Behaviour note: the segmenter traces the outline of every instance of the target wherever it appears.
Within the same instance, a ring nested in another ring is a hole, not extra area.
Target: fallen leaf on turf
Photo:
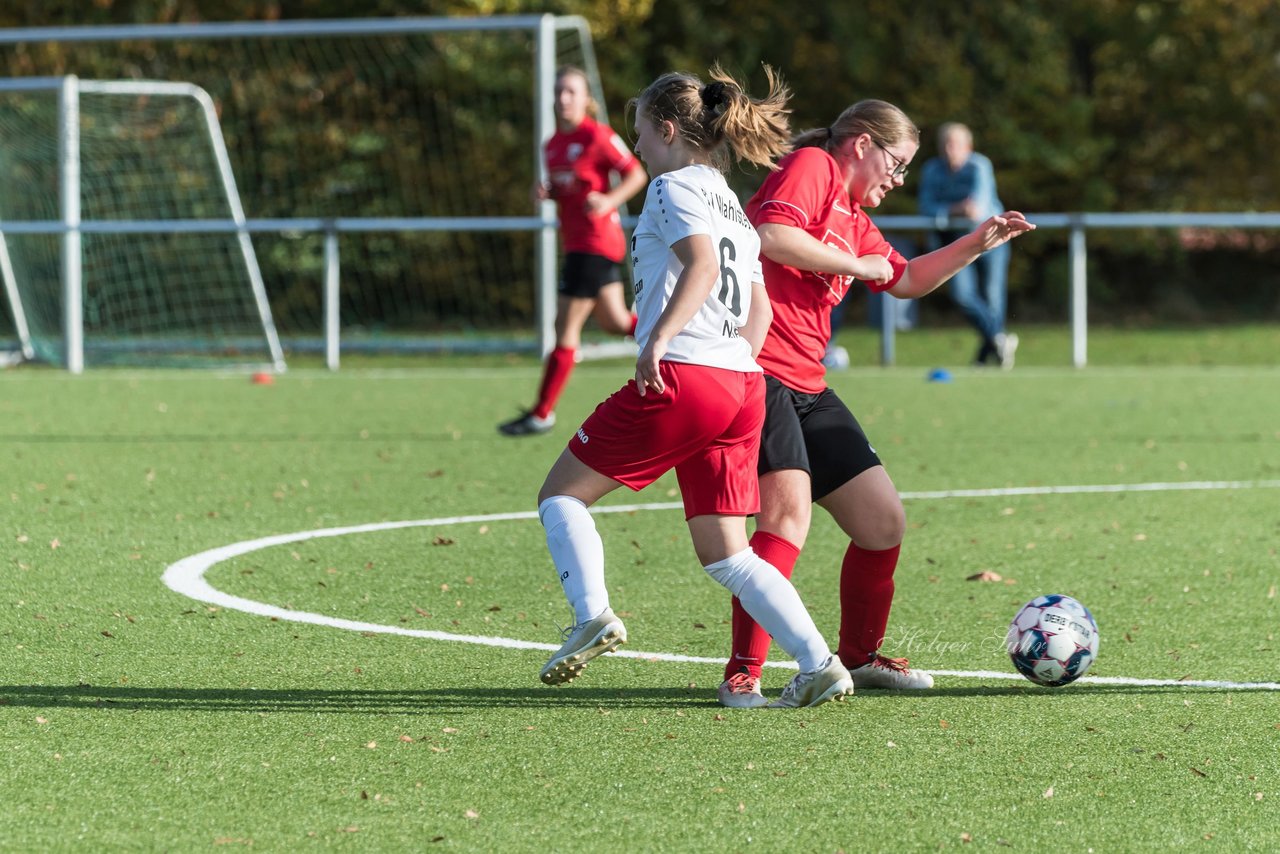
[[[48,719],[42,716],[36,716],[35,720],[37,724],[48,724]]]
[[[1043,792],[1042,797],[1046,799],[1052,798],[1054,795],[1054,788],[1051,786]]]
[[[479,818],[479,813],[472,809],[468,809],[464,814],[465,818],[473,820]]]
[[[364,746],[368,749],[377,749],[377,741],[370,741]]]
[[[401,735],[399,738],[400,741],[406,743],[413,743],[414,739],[408,735]]]
[[[1004,580],[1001,575],[992,571],[985,570],[969,576],[965,579],[969,581],[990,582],[998,582]]]
[[[433,539],[432,544],[438,546],[446,546],[456,544],[453,539],[441,536],[437,536]]]
[[[1194,767],[1189,767],[1189,770],[1198,777],[1204,778],[1208,777],[1206,773]]]
[[[960,836],[962,843],[972,843],[972,835],[967,832],[963,832]]]
[[[455,734],[459,732],[458,728],[450,727],[445,727],[441,729],[443,733],[451,734]]]

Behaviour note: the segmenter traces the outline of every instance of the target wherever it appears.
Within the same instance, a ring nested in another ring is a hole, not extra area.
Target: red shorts
[[[687,518],[704,515],[752,515],[760,511],[757,465],[764,414],[764,382],[762,373],[747,373],[690,364],[661,361],[659,367],[666,390],[660,395],[650,390],[641,398],[633,379],[598,406],[567,444],[574,455],[590,468],[638,492],[675,467]]]

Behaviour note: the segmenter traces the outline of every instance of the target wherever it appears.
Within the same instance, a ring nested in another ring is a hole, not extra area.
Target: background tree
[[[1271,0],[992,0],[971,5],[937,1],[785,4],[770,0],[557,0],[537,4],[520,0],[375,0],[357,6],[334,0],[97,0],[93,4],[45,2],[0,7],[0,26],[28,26],[422,15],[580,14],[591,23],[611,117],[620,130],[624,103],[659,72],[674,68],[702,73],[716,59],[758,89],[764,85],[761,62],[780,69],[795,92],[793,124],[798,128],[826,125],[846,105],[864,97],[881,97],[903,106],[923,130],[921,159],[935,153],[935,130],[943,121],[961,120],[973,127],[979,149],[994,160],[1004,202],[1025,211],[1269,211],[1280,207],[1280,161],[1273,152],[1280,135],[1280,5]],[[1280,254],[1274,234],[1122,232],[1090,234],[1092,299],[1108,314],[1186,319],[1280,313]],[[351,156],[350,143],[306,123],[262,121],[230,132],[293,136],[294,149],[339,165],[346,186],[399,152],[415,134],[395,121],[395,104],[387,104],[387,124],[369,129],[359,156]],[[1012,308],[1027,317],[1063,315],[1066,308],[1065,235],[1047,232],[1021,242],[1011,277]],[[891,195],[881,213],[914,213],[914,187]],[[44,73],[59,57],[45,55],[37,62],[10,61],[10,73]],[[739,192],[753,191],[760,175],[744,172],[731,176]],[[475,63],[467,74],[502,75],[501,64]]]

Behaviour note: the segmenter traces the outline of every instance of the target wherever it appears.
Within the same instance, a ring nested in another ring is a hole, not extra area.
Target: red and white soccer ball
[[[1051,687],[1066,685],[1084,674],[1096,658],[1099,645],[1098,627],[1090,611],[1075,599],[1058,593],[1037,597],[1024,605],[1013,619],[1006,638],[1006,648],[1015,667],[1026,678],[1040,685]]]

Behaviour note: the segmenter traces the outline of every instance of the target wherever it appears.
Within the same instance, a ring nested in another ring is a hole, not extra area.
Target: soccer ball
[[[1066,685],[1084,674],[1096,658],[1099,645],[1099,636],[1096,622],[1088,609],[1073,598],[1064,595],[1052,594],[1037,597],[1024,605],[1013,619],[1006,637],[1006,648],[1015,667],[1026,678],[1040,685],[1051,687]]]

